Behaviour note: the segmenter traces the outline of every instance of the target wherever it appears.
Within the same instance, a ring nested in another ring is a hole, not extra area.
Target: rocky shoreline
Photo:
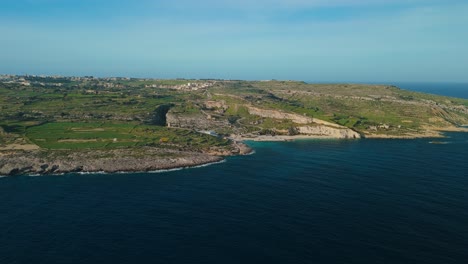
[[[292,136],[284,135],[277,135],[273,136],[269,135],[261,135],[259,136],[254,137],[248,136],[231,136],[232,139],[239,141],[248,141],[269,142],[288,141],[292,141],[300,139],[335,139],[340,140],[344,138],[341,138],[329,136],[325,136],[303,135],[296,135]]]
[[[445,128],[439,128],[417,133],[399,135],[389,134],[364,134],[357,137],[342,136],[332,135],[314,135],[310,134],[288,135],[261,135],[257,136],[247,135],[231,135],[230,138],[237,141],[263,141],[267,142],[284,141],[292,141],[300,139],[334,139],[338,140],[349,139],[353,140],[354,139],[407,139],[430,138],[442,138],[446,137],[442,132],[468,132],[468,128],[464,127],[449,127]]]
[[[41,175],[71,173],[81,172],[92,173],[103,172],[107,173],[126,172],[142,172],[173,169],[191,167],[218,162],[222,161],[226,155],[222,156],[199,152],[191,152],[147,147],[136,149],[91,150],[69,151],[48,150],[18,151],[5,151],[0,154],[0,175],[8,176],[19,175],[27,175],[36,174]],[[242,155],[250,153],[251,149],[246,147],[236,153],[230,155],[238,154]]]
[[[461,126],[451,126],[449,127],[436,127],[426,128],[426,131],[415,133],[409,133],[402,135],[377,134],[364,134],[363,137],[370,139],[407,139],[430,138],[445,138],[444,132],[461,132],[468,133],[468,128]]]
[[[197,152],[180,150],[164,149],[152,147],[130,148],[103,150],[48,150],[32,148],[2,149],[0,153],[0,176],[27,175],[44,175],[74,173],[124,173],[145,172],[194,167],[223,161],[225,156],[242,155],[247,155],[254,152],[244,141],[291,141],[299,139],[340,139],[339,137],[323,135],[304,135],[284,136],[286,135],[249,137],[238,135],[231,135],[232,145],[231,150],[213,148]],[[468,128],[462,127],[446,129],[440,129],[421,134],[407,135],[393,135],[383,134],[363,135],[362,138],[375,139],[405,139],[428,138],[440,138],[445,136],[440,132],[447,131],[468,132]]]

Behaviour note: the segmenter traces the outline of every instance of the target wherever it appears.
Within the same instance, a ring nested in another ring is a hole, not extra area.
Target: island
[[[18,75],[0,75],[0,175],[53,174],[76,172],[135,172],[190,167],[222,161],[226,156],[248,154],[252,151],[245,142],[249,140],[266,141],[281,141],[302,138],[314,138],[353,140],[368,138],[428,138],[443,137],[442,131],[468,131],[464,126],[468,123],[468,100],[403,90],[395,86],[354,84],[312,84],[296,81],[279,81],[275,80],[257,81],[202,79],[176,79],[172,80],[117,77],[113,78]]]

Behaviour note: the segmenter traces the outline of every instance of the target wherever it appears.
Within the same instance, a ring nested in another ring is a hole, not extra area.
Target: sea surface
[[[373,84],[378,85],[393,85],[406,90],[410,90],[418,92],[429,93],[433,94],[446,96],[463,98],[468,99],[468,83],[454,83],[422,82],[349,82],[352,83]],[[308,81],[308,83],[319,83],[321,82]],[[327,84],[337,82],[324,82]]]
[[[448,133],[446,139],[385,140],[376,139],[352,140],[303,140],[292,142],[250,142],[256,154],[229,158],[226,162],[204,167],[157,173],[111,174],[72,174],[53,176],[17,176],[0,178],[0,263],[87,263],[371,263],[468,263],[468,133]]]
[[[415,91],[434,94],[455,97],[463,98],[468,99],[468,83],[431,83],[409,82],[391,82],[389,83],[384,83],[394,85],[402,89]]]

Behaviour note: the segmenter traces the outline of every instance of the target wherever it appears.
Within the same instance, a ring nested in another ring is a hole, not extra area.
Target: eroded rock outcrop
[[[315,126],[302,126],[297,128],[300,134],[307,135],[314,135],[328,137],[336,138],[353,139],[361,138],[360,134],[348,128],[338,128],[330,127],[323,125],[317,125]]]
[[[167,127],[171,127],[186,128],[198,130],[213,130],[217,128],[222,127],[229,126],[228,120],[222,119],[217,119],[211,116],[208,116],[200,112],[201,113],[188,114],[169,111],[166,116]]]
[[[292,113],[286,113],[281,111],[265,109],[256,108],[249,105],[248,110],[250,114],[259,116],[264,117],[278,119],[287,119],[292,121],[297,124],[306,125],[297,127],[298,133],[305,135],[312,135],[328,137],[337,138],[361,138],[360,134],[346,127],[336,124],[315,118],[313,118]]]
[[[2,153],[0,161],[0,175],[41,174],[63,173],[74,172],[98,172],[103,171],[108,173],[123,171],[129,172],[148,171],[185,167],[188,167],[220,161],[224,158],[205,153],[181,151],[149,147],[145,147],[137,150],[132,149],[96,150],[74,151],[46,151],[42,150],[30,151],[13,151]]]
[[[278,119],[287,119],[291,120],[295,123],[300,124],[306,124],[313,123],[313,118],[296,114],[287,113],[275,110],[263,109],[258,108],[250,106],[248,106],[248,110],[250,115],[256,115],[262,117]]]
[[[281,111],[275,110],[266,109],[262,109],[250,106],[248,106],[248,110],[251,115],[255,115],[263,117],[278,119],[287,119],[292,121],[297,124],[308,124],[312,123],[329,126],[330,127],[343,128],[347,128],[337,124],[329,122],[319,119],[292,113],[286,113]]]

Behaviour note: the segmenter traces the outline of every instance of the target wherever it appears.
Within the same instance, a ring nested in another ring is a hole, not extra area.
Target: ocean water
[[[429,83],[407,82],[396,82],[392,83],[387,83],[393,85],[403,89],[434,94],[468,99],[468,83]]]
[[[20,176],[0,178],[0,264],[25,263],[217,263],[468,263],[468,133],[447,133],[447,139],[386,140],[305,140],[293,142],[250,142],[256,152],[251,156],[229,157],[226,162],[204,167],[157,173],[114,174],[71,174],[56,176]]]
[[[389,85],[393,85],[398,87],[402,89],[434,94],[439,95],[455,97],[463,98],[468,99],[468,83],[437,83],[431,82],[433,83],[421,82],[362,82],[364,84]],[[310,81],[307,83],[316,83],[318,82]],[[349,82],[352,83],[361,83],[361,82]],[[328,83],[335,83],[333,82],[325,82]]]
[[[404,140],[356,140],[352,141],[326,140],[266,143],[251,143],[256,151],[254,155],[228,158],[227,162],[206,167],[161,173],[68,175],[31,177],[25,176],[0,178],[0,263],[288,263],[466,263],[468,256],[468,134],[449,133],[450,138],[435,141],[430,139]]]

